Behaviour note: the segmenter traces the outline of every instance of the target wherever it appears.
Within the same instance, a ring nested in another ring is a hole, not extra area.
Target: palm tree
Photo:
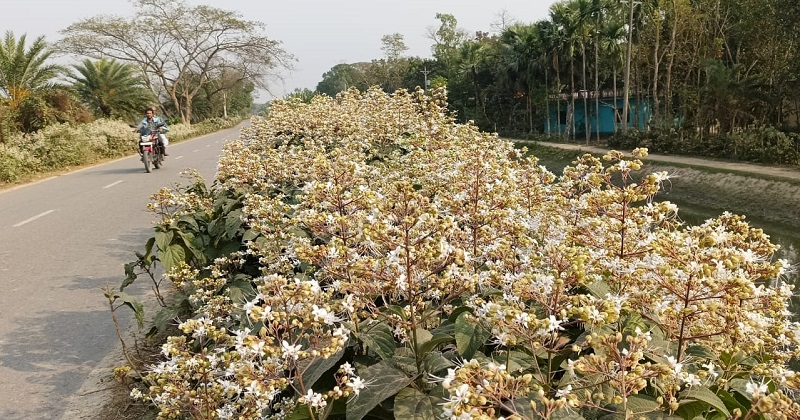
[[[132,115],[139,114],[147,105],[152,103],[154,99],[150,91],[134,66],[111,60],[103,59],[96,62],[87,59],[74,67],[78,74],[71,74],[72,84],[82,101],[99,116],[104,117],[126,118]]]
[[[43,36],[36,38],[29,48],[26,48],[26,35],[22,35],[18,40],[11,31],[7,31],[4,38],[0,44],[0,93],[7,98],[10,109],[17,110],[26,99],[53,86],[52,80],[59,76],[64,70],[62,66],[46,63],[53,53],[45,41]]]

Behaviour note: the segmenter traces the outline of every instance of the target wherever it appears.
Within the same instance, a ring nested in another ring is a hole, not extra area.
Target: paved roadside
[[[800,168],[782,167],[762,165],[738,162],[731,162],[675,155],[649,154],[643,161],[650,161],[712,168],[730,171],[752,173],[781,178],[800,180]],[[583,151],[594,154],[602,154],[612,149],[599,147],[576,144],[541,142],[509,139],[516,142],[537,144],[543,146],[571,150]]]

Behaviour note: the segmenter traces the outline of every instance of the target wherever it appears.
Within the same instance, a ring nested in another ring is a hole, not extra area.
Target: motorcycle
[[[158,170],[163,163],[164,157],[164,148],[159,136],[161,129],[164,125],[162,122],[156,125],[156,130],[143,129],[140,133],[139,149],[147,173],[151,173],[151,166]]]

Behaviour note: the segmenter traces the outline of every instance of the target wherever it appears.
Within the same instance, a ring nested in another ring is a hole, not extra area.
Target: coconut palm
[[[29,97],[52,87],[54,79],[58,77],[65,69],[58,65],[45,63],[54,54],[45,41],[43,36],[36,38],[30,47],[26,48],[26,35],[21,35],[18,40],[11,31],[7,31],[0,45],[0,93],[7,98],[10,109],[15,110]]]
[[[81,64],[73,66],[77,72],[70,75],[73,87],[83,102],[99,116],[104,117],[126,118],[140,113],[147,105],[152,103],[154,99],[138,71],[133,65],[105,59],[94,62],[86,58]]]

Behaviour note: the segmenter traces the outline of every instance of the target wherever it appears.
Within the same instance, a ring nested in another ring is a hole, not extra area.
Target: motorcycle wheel
[[[159,169],[161,165],[163,157],[161,156],[164,156],[160,153],[156,153],[155,155],[154,153],[153,165],[155,169]]]
[[[151,163],[151,152],[146,150],[144,151],[143,152],[143,159],[146,173],[150,173],[151,171],[150,165]]]

